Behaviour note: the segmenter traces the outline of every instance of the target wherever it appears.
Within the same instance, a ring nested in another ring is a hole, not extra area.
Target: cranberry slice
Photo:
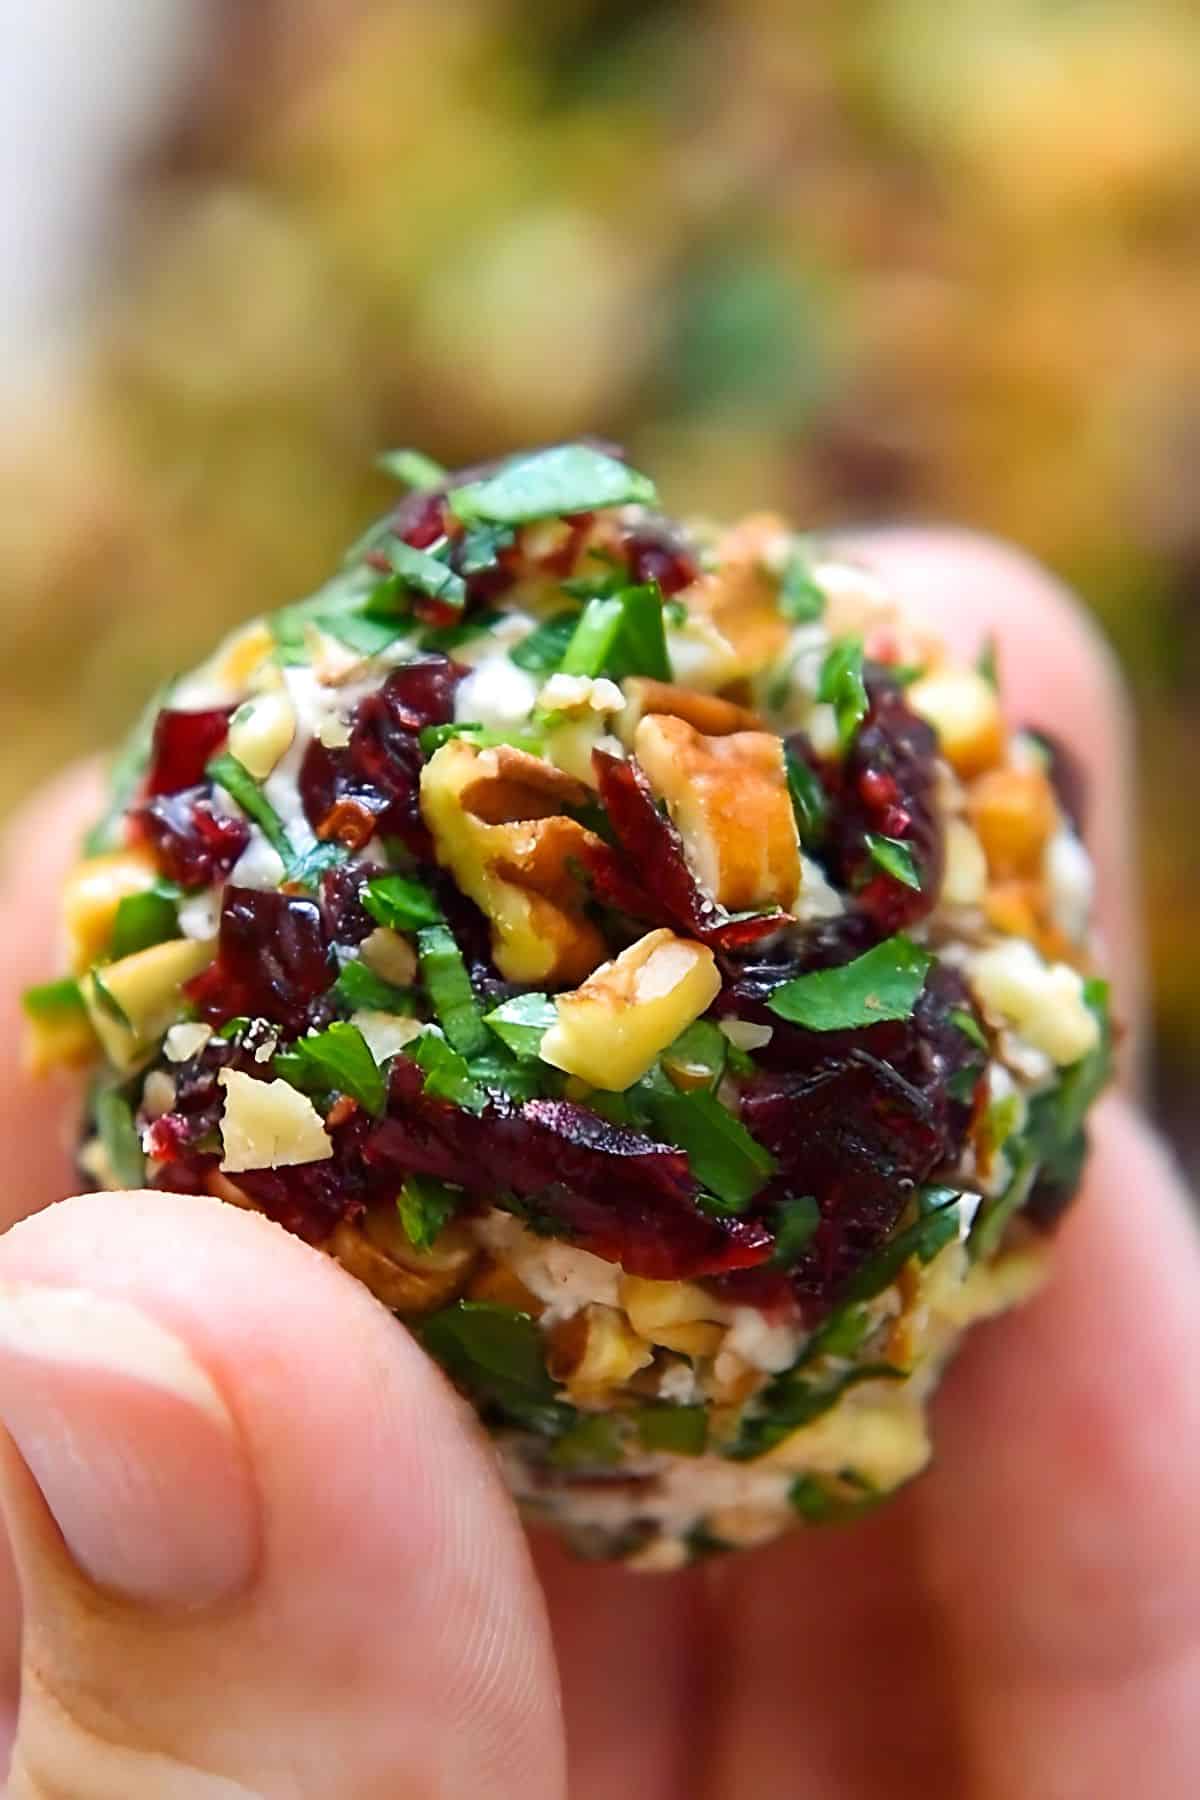
[[[188,888],[206,887],[227,877],[250,842],[250,832],[245,820],[216,813],[209,790],[200,787],[154,797],[130,816],[135,835],[150,846],[160,871],[168,879]]]
[[[224,895],[217,955],[213,962],[186,989],[204,1019],[216,1025],[242,1015],[267,1019],[292,1035],[300,1035],[313,1019],[313,1007],[335,981],[337,970],[329,948],[320,909],[313,901],[291,895],[229,886]]]
[[[204,784],[207,764],[227,740],[233,707],[194,711],[166,709],[160,711],[155,722],[145,791],[148,798],[175,793]]]

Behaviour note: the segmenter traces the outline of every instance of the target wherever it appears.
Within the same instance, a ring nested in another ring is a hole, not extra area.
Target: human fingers
[[[0,1131],[9,1179],[0,1198],[0,1230],[18,1216],[68,1194],[74,1184],[70,1138],[77,1105],[77,1084],[67,1077],[34,1081],[23,1065],[21,995],[27,987],[61,973],[57,957],[58,917],[56,899],[67,871],[77,857],[83,831],[101,810],[102,778],[99,767],[89,764],[73,769],[40,792],[10,823],[0,843]]]
[[[406,1794],[562,1800],[561,1751],[556,1685],[540,1601],[515,1520],[472,1421],[409,1335],[331,1262],[259,1218],[207,1200],[147,1192],[69,1200],[19,1225],[0,1242],[0,1416],[13,1446],[1,1480],[25,1601],[21,1708],[10,1790],[14,1800],[60,1792],[79,1800],[139,1800],[139,1796],[377,1797]]]

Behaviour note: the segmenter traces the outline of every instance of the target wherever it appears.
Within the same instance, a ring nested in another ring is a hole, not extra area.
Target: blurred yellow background
[[[229,37],[156,152],[135,171],[133,226],[67,400],[0,436],[0,606],[6,628],[0,806],[69,757],[113,738],[160,677],[200,656],[223,624],[307,590],[387,496],[370,463],[379,445],[414,442],[449,463],[589,430],[620,439],[658,475],[669,505],[730,515],[748,504],[779,504],[805,524],[915,516],[957,520],[1019,540],[1080,588],[1120,650],[1140,705],[1143,821],[1164,1113],[1193,1157],[1200,1147],[1190,1096],[1200,1071],[1200,840],[1190,783],[1200,752],[1200,8],[1175,0],[703,0],[696,4],[443,0],[439,5],[262,4],[227,8]]]

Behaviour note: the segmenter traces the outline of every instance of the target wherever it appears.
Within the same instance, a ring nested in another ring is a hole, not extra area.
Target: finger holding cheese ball
[[[89,1066],[80,1167],[92,1186],[206,1193],[257,1212],[324,1250],[418,1338],[480,1414],[524,1514],[559,1529],[581,1553],[655,1570],[873,1506],[928,1461],[927,1401],[966,1326],[1035,1287],[1084,1160],[1087,1110],[1107,1078],[1110,1026],[1087,935],[1086,855],[1041,740],[1005,727],[991,677],[956,667],[872,577],[764,513],[728,531],[666,519],[648,477],[582,443],[533,452],[455,477],[399,457],[420,480],[317,593],[238,633],[142,722],[64,899],[70,968],[26,997],[35,1065]]]

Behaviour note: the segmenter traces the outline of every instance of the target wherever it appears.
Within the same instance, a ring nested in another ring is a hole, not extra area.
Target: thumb
[[[10,1800],[70,1794],[76,1800],[427,1796],[558,1800],[563,1790],[561,1729],[546,1627],[519,1530],[483,1445],[438,1373],[394,1320],[327,1260],[257,1217],[208,1201],[147,1193],[71,1199],[15,1228],[0,1244],[0,1416],[10,1439],[0,1478],[25,1601],[21,1696]]]

